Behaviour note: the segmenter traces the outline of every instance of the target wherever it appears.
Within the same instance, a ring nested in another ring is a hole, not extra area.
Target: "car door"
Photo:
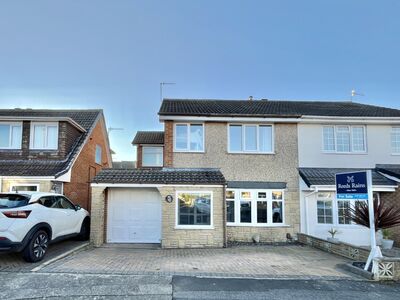
[[[77,211],[75,207],[66,197],[62,196],[55,196],[57,204],[58,209],[62,210],[64,213],[63,225],[65,230],[64,235],[75,233],[77,233],[80,231],[80,227],[82,219],[81,214]]]
[[[64,217],[65,219],[65,214],[63,210],[57,209],[57,199],[53,196],[44,196],[38,199],[38,203],[44,206],[41,218],[43,222],[47,222],[51,226],[52,232],[52,239],[56,238],[63,234],[64,227],[63,222]]]

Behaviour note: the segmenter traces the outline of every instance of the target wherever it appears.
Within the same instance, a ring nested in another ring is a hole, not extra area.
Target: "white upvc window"
[[[30,144],[30,149],[39,150],[58,150],[58,122],[49,122],[45,123],[33,122],[31,123]]]
[[[318,193],[317,196],[317,223],[320,224],[333,224],[333,203],[332,194],[330,193]]]
[[[23,192],[21,191],[37,192],[39,191],[39,184],[38,184],[20,183],[18,184],[12,184],[10,187],[10,192]]]
[[[398,127],[392,127],[391,136],[391,145],[392,153],[395,154],[400,154],[400,126]]]
[[[273,125],[253,124],[228,124],[228,153],[253,153],[272,154],[274,150]]]
[[[21,149],[22,137],[22,123],[18,122],[14,122],[10,123],[0,122],[0,149]]]
[[[102,165],[102,147],[100,145],[96,145],[95,154],[95,163],[101,165]]]
[[[176,191],[176,222],[175,227],[178,229],[213,229],[213,193],[210,191]]]
[[[174,152],[204,152],[204,125],[195,123],[196,124],[186,123],[176,123],[174,129]]]
[[[263,227],[286,226],[284,222],[284,190],[278,190],[231,189],[227,189],[226,194],[226,208],[227,226],[256,226]]]
[[[362,125],[331,125],[322,127],[323,141],[323,152],[344,153],[366,153],[366,127]]]
[[[163,165],[163,147],[151,146],[143,146],[142,151],[142,166],[145,167],[162,167]]]

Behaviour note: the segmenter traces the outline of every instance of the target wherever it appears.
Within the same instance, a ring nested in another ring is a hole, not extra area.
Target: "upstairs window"
[[[348,153],[362,153],[366,152],[366,133],[365,126],[360,126],[339,125],[335,126],[323,126],[323,149],[325,152]]]
[[[32,122],[31,126],[30,147],[31,149],[44,150],[58,150],[58,123],[40,123]]]
[[[400,127],[392,127],[391,138],[391,143],[392,153],[395,154],[400,154]]]
[[[204,152],[204,129],[203,124],[183,124],[177,123],[179,124],[175,124],[175,131],[174,138],[175,136],[174,145],[174,150],[178,152],[182,151],[183,152]]]
[[[0,123],[0,149],[21,149],[22,135],[22,124],[20,123]]]
[[[162,167],[163,165],[163,147],[143,147],[142,160],[142,166],[145,167]]]
[[[229,153],[273,153],[273,142],[272,125],[239,125],[233,124],[229,126]]]
[[[100,165],[102,165],[102,147],[100,145],[96,145],[95,156],[95,163],[96,163]]]

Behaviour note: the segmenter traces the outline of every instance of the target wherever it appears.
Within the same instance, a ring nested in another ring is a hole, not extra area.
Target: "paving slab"
[[[24,261],[20,253],[0,253],[0,272],[16,272],[29,271],[39,266],[44,263],[57,257],[68,251],[73,249],[86,243],[82,241],[66,240],[50,245],[48,251],[45,257],[41,262],[35,263],[28,263]]]
[[[273,278],[291,278],[314,279],[318,278],[331,279],[355,279],[353,274],[347,273],[337,266],[349,262],[347,259],[305,246],[295,245],[289,246],[238,246],[222,249],[139,249],[119,247],[113,247],[93,248],[73,255],[42,268],[43,272],[106,274],[166,275],[226,277]]]

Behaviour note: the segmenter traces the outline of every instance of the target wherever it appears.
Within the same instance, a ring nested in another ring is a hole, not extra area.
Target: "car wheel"
[[[85,219],[82,224],[80,232],[78,236],[77,237],[78,240],[84,241],[89,240],[90,234],[90,221],[89,219]]]
[[[42,260],[46,254],[49,243],[49,240],[48,235],[45,231],[41,230],[39,230],[33,235],[28,244],[25,248],[23,252],[23,257],[25,261],[30,262],[37,262]]]

